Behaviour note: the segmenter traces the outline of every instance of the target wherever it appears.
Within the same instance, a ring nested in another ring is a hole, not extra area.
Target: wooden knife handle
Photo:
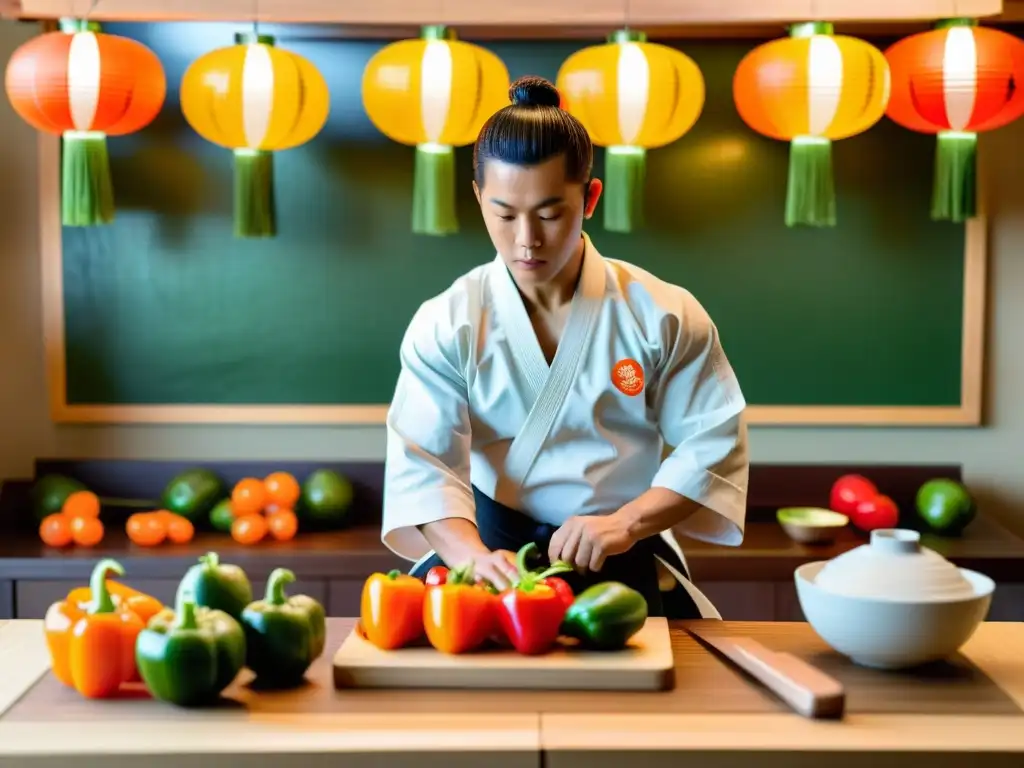
[[[836,680],[792,654],[772,651],[757,641],[741,637],[717,637],[711,642],[742,668],[757,679],[803,716],[815,718],[841,717],[845,708],[845,694],[842,685]]]

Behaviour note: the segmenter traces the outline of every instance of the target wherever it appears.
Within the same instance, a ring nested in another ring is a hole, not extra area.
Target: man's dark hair
[[[556,88],[547,80],[532,75],[518,78],[511,86],[509,94],[512,103],[495,113],[483,127],[474,146],[473,163],[476,182],[482,188],[486,159],[495,159],[514,165],[528,166],[539,164],[559,155],[565,156],[566,178],[572,182],[586,183],[590,179],[593,157],[593,145],[588,133],[580,121],[560,107],[560,96]]]

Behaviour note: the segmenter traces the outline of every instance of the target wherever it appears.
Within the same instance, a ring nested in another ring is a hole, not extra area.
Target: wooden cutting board
[[[668,624],[664,618],[651,617],[624,650],[607,652],[585,651],[564,643],[545,655],[528,656],[506,649],[498,648],[457,655],[444,654],[427,645],[389,651],[381,650],[368,641],[357,624],[337,651],[333,660],[335,688],[405,688],[562,690],[658,691],[673,688],[675,664]]]

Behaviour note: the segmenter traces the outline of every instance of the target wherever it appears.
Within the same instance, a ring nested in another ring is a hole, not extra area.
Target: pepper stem
[[[401,574],[400,570],[396,569],[391,569],[386,575],[389,580],[396,580]]]
[[[447,584],[471,584],[475,583],[475,563],[471,560],[461,566],[451,569],[448,574],[446,581]]]
[[[211,552],[199,557],[199,561],[205,565],[207,571],[215,571],[219,565],[219,555],[215,552]]]
[[[291,570],[283,568],[276,568],[271,573],[268,579],[265,596],[265,600],[268,604],[277,606],[284,605],[287,599],[285,593],[285,585],[295,582],[295,575]]]
[[[124,569],[118,562],[112,559],[103,559],[94,567],[90,579],[91,600],[88,609],[88,614],[110,613],[114,611],[115,606],[107,585],[107,579],[110,574],[114,574],[120,576],[124,574]]]
[[[197,629],[196,612],[196,606],[193,600],[185,600],[179,605],[176,620],[176,628],[187,630],[192,630]]]
[[[556,561],[547,568],[539,572],[531,572],[526,565],[527,557],[532,554],[536,554],[537,547],[535,542],[529,542],[518,551],[516,557],[516,565],[518,572],[518,580],[514,586],[522,591],[531,592],[535,585],[543,579],[558,573],[563,573],[573,570],[572,566],[562,561]]]

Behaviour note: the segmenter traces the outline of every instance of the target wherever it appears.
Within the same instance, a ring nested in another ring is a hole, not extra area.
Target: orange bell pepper
[[[145,626],[150,619],[165,608],[164,604],[155,598],[115,580],[107,579],[106,583],[107,589],[116,608],[125,606],[139,617]],[[84,611],[92,599],[92,587],[78,587],[70,591],[65,602],[81,607]],[[142,682],[137,670],[128,682]]]
[[[145,623],[166,607],[162,602],[151,596],[112,579],[106,579],[106,587],[116,607],[123,602]],[[92,592],[91,587],[79,587],[71,590],[66,598],[67,602],[80,605],[88,603],[92,600]]]
[[[476,583],[473,575],[472,562],[469,565],[449,572],[446,584],[427,586],[423,609],[423,624],[428,639],[433,647],[441,652],[455,654],[473,651],[485,643],[497,629],[497,596],[484,585]]]
[[[378,647],[387,650],[400,648],[418,639],[423,635],[423,604],[426,587],[424,583],[413,576],[401,574],[397,569],[386,574],[374,573],[365,581],[361,597],[360,623],[368,640]]]
[[[66,599],[50,605],[44,620],[44,630],[54,676],[63,684],[74,689],[87,698],[103,698],[117,694],[122,684],[136,677],[135,652],[136,638],[146,624],[123,599],[116,605],[107,587],[107,576],[111,573],[123,575],[123,567],[112,559],[103,559],[95,567],[90,578],[91,601],[81,604]]]

